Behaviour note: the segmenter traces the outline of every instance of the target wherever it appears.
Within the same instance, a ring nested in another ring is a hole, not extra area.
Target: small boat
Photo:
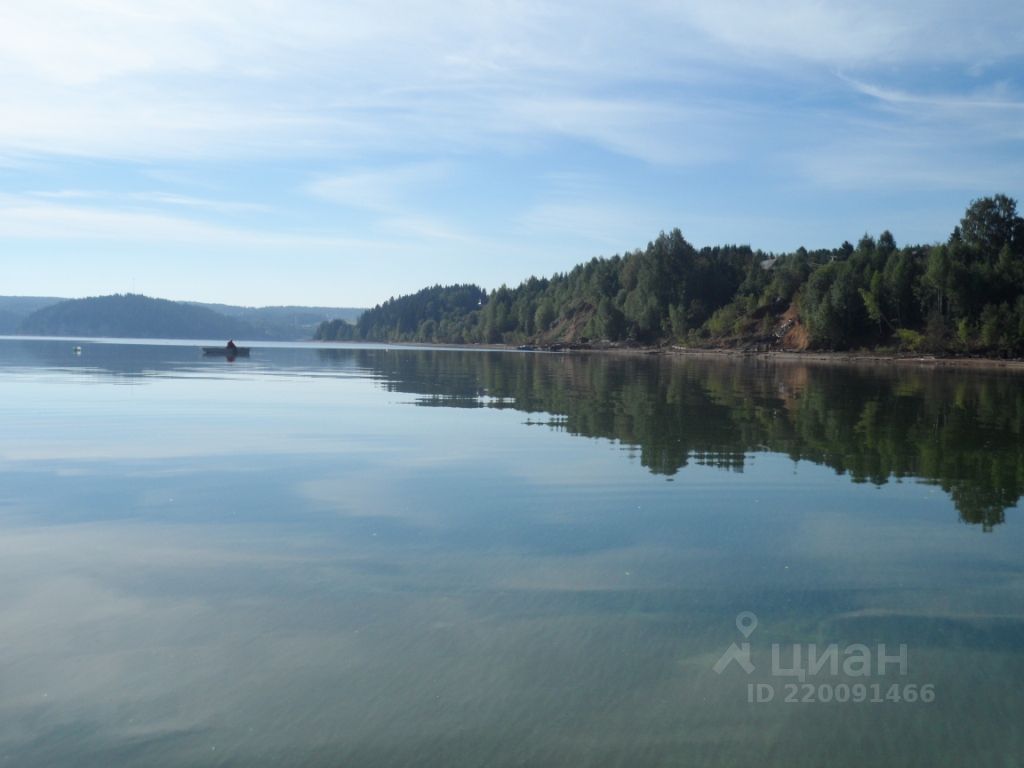
[[[223,347],[202,347],[203,356],[212,356],[232,358],[237,357],[249,357],[251,348],[238,346],[232,347],[225,346]]]

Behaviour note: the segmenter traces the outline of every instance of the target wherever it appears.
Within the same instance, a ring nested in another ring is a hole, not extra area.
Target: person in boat
[[[231,351],[235,351],[237,348],[237,346],[233,340],[229,340],[227,343],[226,348]]]

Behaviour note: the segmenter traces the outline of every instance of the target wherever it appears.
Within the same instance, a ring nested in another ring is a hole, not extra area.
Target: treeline
[[[766,347],[837,349],[865,348],[1016,355],[1024,353],[1024,220],[1017,214],[1016,201],[1002,194],[973,201],[945,244],[899,247],[891,233],[862,237],[856,246],[846,242],[834,249],[771,255],[742,245],[695,249],[678,229],[662,234],[644,249],[609,258],[597,258],[550,278],[530,278],[515,288],[503,286],[490,292],[473,285],[437,286],[388,301],[365,312],[354,325],[338,320],[320,325],[316,339],[466,343],[636,342],[644,344],[677,343],[698,346],[762,345]]]

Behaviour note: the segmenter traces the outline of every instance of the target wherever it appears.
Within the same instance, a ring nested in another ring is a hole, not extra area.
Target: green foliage
[[[711,318],[707,321],[706,326],[712,335],[716,337],[726,336],[732,334],[737,321],[739,317],[739,312],[738,307],[734,304],[730,304],[714,312]]]
[[[549,300],[545,299],[538,304],[534,317],[534,322],[536,333],[542,333],[548,330],[556,318],[556,314],[553,305]]]
[[[812,273],[801,298],[800,307],[812,337],[819,345],[839,349],[847,348],[864,336],[867,316],[862,295],[864,289],[862,277],[857,271],[856,266],[849,258],[822,266]]]
[[[965,352],[971,348],[975,335],[974,325],[969,318],[963,317],[957,323],[957,339]]]
[[[876,271],[871,278],[869,289],[860,288],[859,291],[865,306],[865,310],[868,316],[871,321],[878,324],[880,329],[883,323],[887,321],[884,314],[883,307],[884,300],[882,282],[882,273]]]
[[[620,340],[624,337],[626,325],[625,317],[609,297],[601,297],[596,312],[592,320],[591,335],[599,339],[614,341]]]
[[[929,315],[926,323],[924,337],[924,345],[930,352],[941,352],[946,348],[949,331],[946,321],[942,313],[936,307]]]
[[[918,351],[923,346],[924,338],[922,334],[914,330],[902,328],[897,328],[896,333],[901,349],[909,351]]]
[[[1016,214],[1016,201],[1002,194],[998,194],[992,197],[979,199],[972,202],[960,224],[959,231],[960,240],[967,248],[971,249],[982,259],[991,260],[997,256],[1004,246],[1009,246],[1014,254],[1020,255],[1024,246],[1024,221]]]

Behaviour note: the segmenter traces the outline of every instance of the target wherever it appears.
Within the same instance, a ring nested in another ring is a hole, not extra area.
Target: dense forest
[[[530,344],[618,342],[795,349],[872,349],[1012,355],[1024,354],[1024,220],[1017,214],[1016,201],[1002,194],[973,201],[944,244],[899,246],[890,231],[831,249],[774,255],[744,246],[693,247],[678,229],[660,235],[644,249],[591,261],[549,278],[532,277],[512,289],[506,286],[488,292],[474,285],[435,286],[385,302],[365,312],[354,324],[339,318],[320,325],[314,337],[320,340],[347,340]]]

